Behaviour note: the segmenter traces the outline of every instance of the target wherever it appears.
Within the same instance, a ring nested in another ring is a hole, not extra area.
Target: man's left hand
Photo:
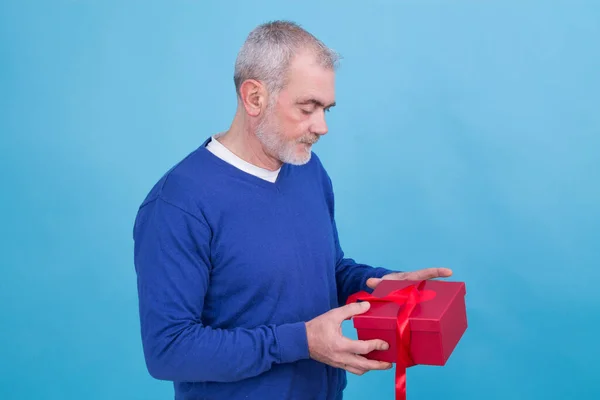
[[[452,271],[447,268],[429,268],[410,272],[399,272],[391,273],[386,275],[381,278],[369,278],[366,283],[369,288],[375,289],[378,284],[383,280],[424,280],[429,279],[450,277],[452,275]]]

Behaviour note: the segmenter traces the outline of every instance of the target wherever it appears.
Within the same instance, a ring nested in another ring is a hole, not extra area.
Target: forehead
[[[315,56],[309,53],[303,53],[296,56],[292,61],[289,68],[285,90],[293,100],[305,97],[312,97],[319,100],[324,103],[333,103],[335,100],[335,70],[321,66],[317,61]]]

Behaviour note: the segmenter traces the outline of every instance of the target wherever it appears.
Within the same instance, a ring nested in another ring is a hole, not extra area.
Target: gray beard
[[[292,142],[283,140],[283,135],[280,134],[276,125],[270,122],[270,116],[268,115],[258,124],[256,131],[256,135],[259,140],[267,152],[278,159],[282,162],[294,165],[303,165],[309,162],[311,158],[312,152],[308,150],[305,155],[300,156],[296,154],[295,148],[298,142],[303,143],[314,143],[319,139],[314,135],[307,135],[296,141]]]

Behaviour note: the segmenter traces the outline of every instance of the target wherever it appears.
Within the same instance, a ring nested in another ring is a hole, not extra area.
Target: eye
[[[311,109],[309,109],[301,108],[302,113],[306,115],[308,115],[312,114],[313,110]]]

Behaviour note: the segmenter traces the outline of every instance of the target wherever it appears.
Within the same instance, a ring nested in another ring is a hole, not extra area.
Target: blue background
[[[345,56],[337,80],[337,107],[329,116],[330,133],[315,147],[334,179],[341,236],[346,253],[361,261],[406,270],[435,266],[452,267],[455,279],[467,282],[468,330],[445,368],[420,366],[408,370],[409,399],[599,399],[598,368],[600,214],[600,3],[596,1],[364,1],[247,2],[63,0],[47,1],[4,1],[0,4],[0,221],[0,399],[112,399],[147,400],[172,398],[171,384],[150,379],[143,363],[138,326],[131,232],[137,206],[159,176],[213,133],[227,128],[234,113],[233,63],[238,49],[253,26],[270,19],[288,18],[299,22]],[[346,399],[393,399],[393,370],[349,377]],[[355,336],[352,325],[344,324],[344,333]]]

